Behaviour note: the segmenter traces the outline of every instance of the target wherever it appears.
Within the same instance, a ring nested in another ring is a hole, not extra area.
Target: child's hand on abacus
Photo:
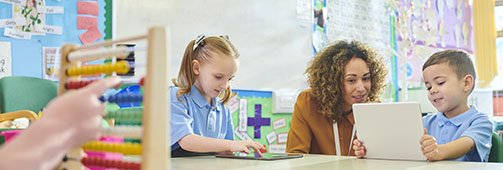
[[[263,145],[258,142],[253,141],[249,140],[245,140],[247,141],[232,141],[231,145],[229,150],[232,152],[242,152],[249,153],[253,152],[249,149],[251,148],[257,153],[261,156],[262,156],[262,152],[261,154],[260,150],[264,150],[265,148]]]
[[[69,129],[72,134],[72,138],[71,143],[74,147],[79,146],[85,142],[91,140],[98,138],[101,130],[101,124],[102,116],[105,114],[104,109],[104,105],[98,98],[104,93],[106,89],[111,88],[120,83],[120,78],[116,77],[112,77],[94,82],[81,89],[69,91],[63,95],[58,97],[49,103],[47,107],[44,110],[44,115],[41,119],[52,119],[51,122],[57,124],[63,128]]]

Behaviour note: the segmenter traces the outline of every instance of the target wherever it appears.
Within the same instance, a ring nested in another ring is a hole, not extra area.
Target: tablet
[[[352,107],[355,121],[356,133],[359,140],[363,142],[367,150],[366,158],[387,159],[412,160],[426,160],[421,151],[420,140],[424,133],[421,112],[419,103],[409,103],[400,102],[396,103],[368,103],[354,104]]]
[[[216,157],[225,158],[244,159],[263,160],[278,160],[285,159],[302,158],[303,156],[302,154],[286,153],[261,153],[263,154],[261,158],[258,154],[252,153],[248,154],[244,153],[236,152],[232,154],[217,154]]]

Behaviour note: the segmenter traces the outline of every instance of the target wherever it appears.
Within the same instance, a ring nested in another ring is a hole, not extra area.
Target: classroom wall
[[[169,25],[170,34],[169,41],[169,52],[171,59],[170,77],[176,77],[184,50],[187,43],[202,33],[209,35],[228,35],[240,52],[239,67],[236,77],[232,84],[233,88],[246,89],[276,89],[281,88],[292,89],[305,88],[304,72],[307,64],[313,55],[311,43],[311,27],[301,27],[296,18],[296,1],[241,0],[183,1],[177,1],[171,0],[167,1],[147,0],[142,1],[126,0],[117,0],[113,2],[116,6],[116,38],[145,32],[148,27],[154,25]],[[145,62],[139,59],[139,68]]]
[[[45,6],[64,7],[64,13],[52,14],[45,14],[45,24],[49,25],[62,27],[62,34],[33,35],[30,39],[16,39],[8,37],[4,35],[5,27],[0,27],[0,42],[10,42],[11,46],[11,52],[12,76],[26,76],[42,78],[43,70],[43,62],[42,51],[43,47],[59,47],[65,43],[81,44],[79,36],[88,30],[79,30],[77,27],[77,16],[90,16],[88,15],[77,14],[77,1],[45,0]],[[104,15],[105,9],[105,0],[98,0],[99,14],[97,17],[97,26],[102,36],[99,41],[103,40],[105,25],[104,23],[106,19]],[[13,5],[5,2],[0,2],[0,20],[5,19],[9,19],[13,17]]]

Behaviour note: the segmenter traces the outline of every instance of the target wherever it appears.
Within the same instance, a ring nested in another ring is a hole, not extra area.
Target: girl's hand
[[[262,155],[263,154],[259,151],[262,149],[265,149],[264,146],[257,142],[249,140],[245,140],[247,141],[232,141],[230,147],[229,151],[234,152],[240,152],[251,153],[251,150],[248,148],[253,148],[261,157]]]
[[[357,158],[364,158],[366,154],[366,149],[362,142],[357,139],[356,139],[354,140],[353,141],[353,149]]]

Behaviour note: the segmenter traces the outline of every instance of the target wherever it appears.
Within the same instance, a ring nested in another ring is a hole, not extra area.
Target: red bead
[[[144,85],[144,77],[142,77],[139,82],[139,85],[142,86]]]
[[[87,80],[85,81],[74,81],[65,83],[65,88],[68,89],[78,89],[86,86],[90,84],[96,80]]]
[[[121,160],[110,160],[94,157],[86,157],[88,158],[84,158],[80,161],[86,166],[98,166],[108,168],[127,169],[140,169],[140,165],[139,163],[123,161]]]

